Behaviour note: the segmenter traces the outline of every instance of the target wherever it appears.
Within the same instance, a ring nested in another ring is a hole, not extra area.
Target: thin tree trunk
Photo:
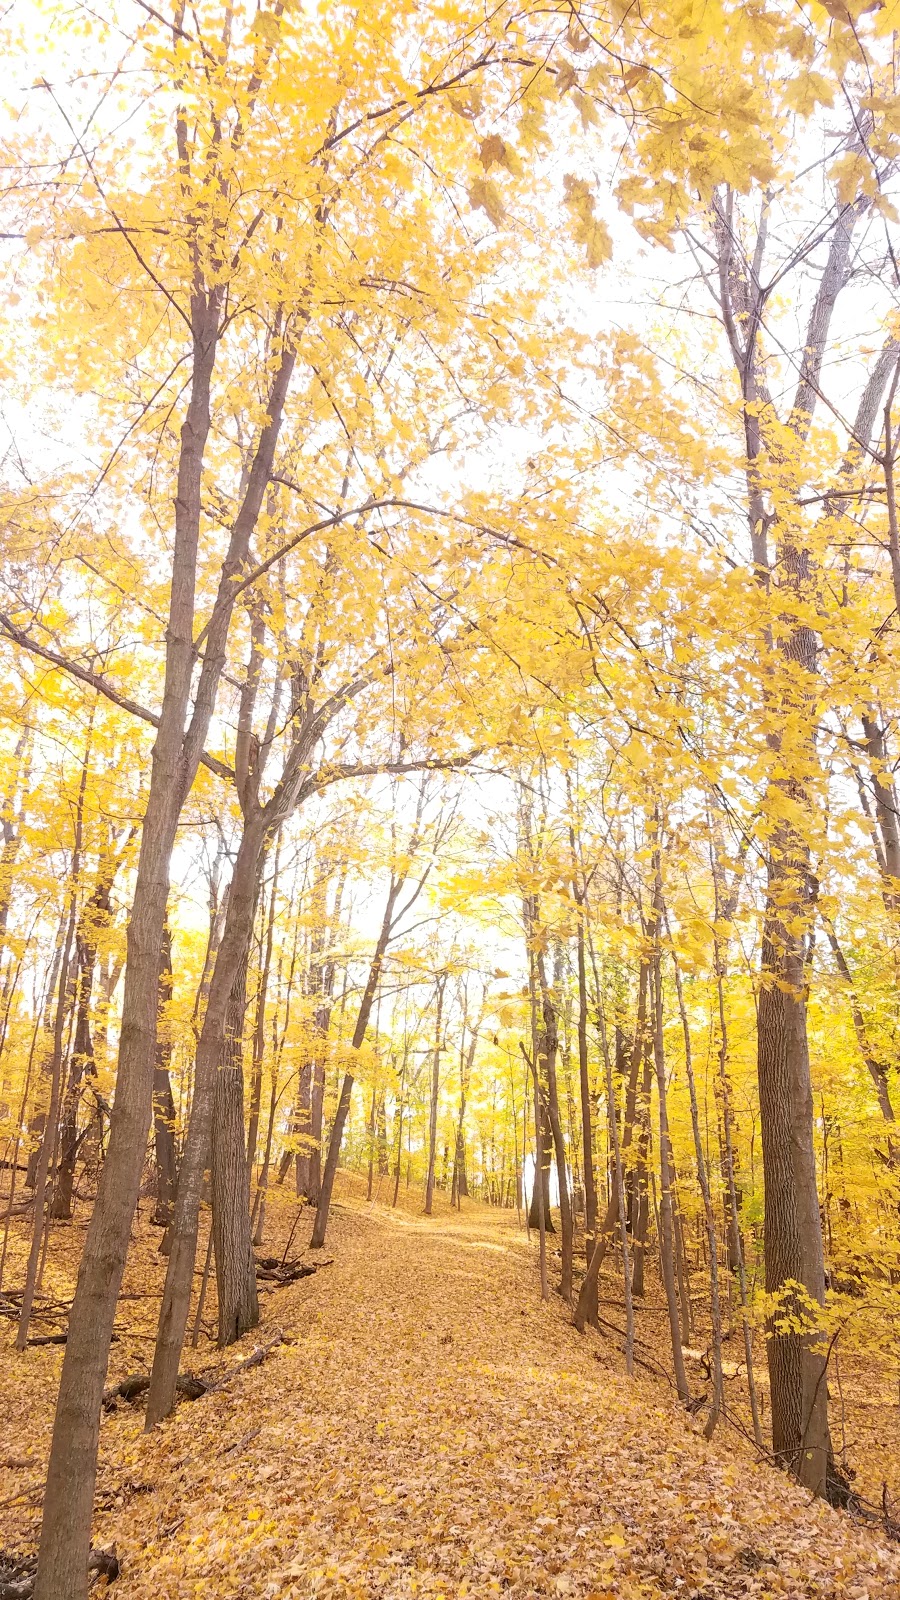
[[[38,1053],[38,1077],[49,1095],[49,1082],[50,1064],[52,1060],[55,1010],[53,1004],[63,953],[68,917],[68,906],[64,899],[54,945],[54,951],[42,1014],[42,1032],[46,1036]],[[29,1121],[28,1132],[30,1145],[25,1182],[27,1188],[34,1189],[40,1152],[47,1119],[45,1110],[41,1109],[33,1112]],[[38,1105],[43,1103],[42,1090],[38,1089]]]
[[[276,903],[278,887],[280,848],[280,837],[274,853],[272,885],[265,931],[264,952],[257,995],[253,1042],[249,1120],[247,1139],[247,1157],[248,1175],[252,1179],[256,1158],[262,1095],[263,1063],[264,1059],[266,1006],[273,947]]]
[[[620,1242],[622,1253],[624,1301],[626,1317],[626,1337],[625,1350],[626,1370],[629,1376],[633,1376],[635,1330],[634,1307],[632,1291],[631,1257],[628,1237],[626,1192],[615,1100],[613,1077],[599,975],[594,948],[591,941],[590,954],[597,998],[597,1018],[603,1058],[608,1111],[608,1118],[613,1157],[613,1190],[610,1203],[617,1206]],[[596,1275],[593,1293],[589,1292],[583,1309],[580,1300],[575,1322],[580,1310],[587,1321],[592,1305],[595,1319],[597,1315]],[[580,1332],[585,1328],[582,1320]],[[589,1271],[593,1265],[593,1254]]]
[[[542,1023],[540,1041],[546,1065],[547,1081],[547,1106],[555,1150],[560,1210],[561,1254],[561,1275],[560,1292],[567,1305],[572,1301],[573,1246],[573,1225],[566,1153],[561,1121],[556,1067],[558,1048],[558,1038],[556,1012],[546,977],[543,955],[539,950],[536,957],[536,967],[540,986]]]
[[[80,861],[82,811],[79,805],[73,860],[68,889],[69,914],[60,966],[58,992],[50,1069],[50,1099],[37,1166],[34,1190],[34,1213],[32,1237],[21,1309],[17,1329],[16,1348],[20,1351],[26,1349],[31,1313],[36,1288],[44,1224],[44,1212],[51,1162],[55,1147],[62,1077],[63,1046],[70,957],[75,930],[77,885]]]
[[[534,1086],[535,1126],[535,1162],[534,1185],[538,1185],[539,1175],[543,1169],[543,1134],[542,1093],[536,1063],[528,1054],[520,1041],[520,1048],[531,1072]],[[547,1263],[546,1226],[546,1211],[544,1205],[538,1204],[539,1257],[541,1299],[546,1302],[549,1298],[549,1289]]]
[[[704,1437],[711,1439],[721,1413],[724,1394],[722,1362],[722,1327],[718,1256],[718,1235],[706,1160],[702,1141],[690,1029],[684,998],[680,968],[673,948],[672,956],[677,998],[685,1048],[685,1061],[691,1109],[691,1121],[698,1180],[703,1200],[709,1263],[711,1314],[713,1394],[704,1429]]]
[[[631,1233],[633,1252],[633,1294],[642,1298],[645,1292],[644,1274],[649,1214],[648,1179],[648,1160],[650,1144],[650,1106],[652,1079],[652,1036],[644,1041],[644,1056],[640,1090],[635,1107],[637,1134],[635,1141],[636,1153],[630,1190]]]
[[[656,944],[652,972],[654,1014],[653,1051],[657,1085],[660,1176],[661,1181],[659,1215],[660,1264],[666,1300],[676,1385],[679,1398],[686,1403],[690,1398],[683,1353],[676,1284],[675,1249],[672,1196],[672,1156],[668,1117],[663,1030],[663,1003],[659,927],[660,910],[658,880],[655,910],[655,930]]]
[[[277,1101],[277,1083],[276,1064],[273,1062],[269,1110],[263,1164],[256,1193],[251,1224],[253,1228],[253,1245],[258,1248],[263,1243],[266,1204]]]
[[[372,1201],[374,1180],[377,1095],[377,1084],[373,1083],[369,1115],[367,1127],[368,1151],[367,1174],[367,1203]]]
[[[173,981],[170,932],[167,926],[164,934],[159,982],[158,1022],[153,1091],[153,1124],[156,1171],[156,1197],[152,1223],[167,1230],[160,1244],[160,1250],[164,1255],[168,1250],[168,1230],[171,1220],[177,1182],[177,1162],[175,1140],[176,1113],[170,1075],[172,1044],[166,1009],[172,997]]]
[[[222,1062],[215,1078],[211,1153],[212,1211],[218,1306],[218,1341],[220,1348],[234,1342],[259,1322],[259,1304],[250,1224],[249,1171],[246,1160],[242,1040],[246,1001],[247,962],[245,956],[233,981],[228,1007]]]
[[[578,1019],[577,1026],[580,1095],[582,1126],[582,1155],[585,1202],[585,1256],[589,1264],[595,1243],[597,1224],[597,1195],[594,1171],[592,1114],[587,1037],[587,1023],[588,1009],[585,952],[584,909],[582,900],[577,930]]]
[[[620,1147],[621,1149],[624,1181],[624,1154],[631,1145],[636,1113],[638,1078],[644,1053],[648,966],[642,959],[639,971],[638,1002],[630,1072],[626,1093],[624,1123]],[[617,1219],[618,1206],[616,1194],[612,1193],[589,1265],[580,1289],[573,1320],[578,1331],[584,1332],[599,1275]],[[633,1263],[632,1259],[631,1290],[633,1294]],[[615,1116],[614,1106],[610,1106],[610,1117]]]
[[[75,937],[74,986],[75,1028],[59,1133],[59,1158],[54,1191],[50,1206],[50,1216],[67,1220],[72,1214],[75,1166],[78,1147],[78,1111],[84,1078],[96,1075],[91,1027],[91,1009],[100,933],[109,922],[111,893],[118,862],[108,846],[101,857],[96,884],[79,917]]]
[[[397,1116],[397,1151],[395,1168],[392,1207],[396,1208],[398,1202],[401,1168],[403,1129],[404,1099],[408,1053],[408,1040],[404,1038],[404,1051],[400,1074]]]
[[[433,1052],[429,1117],[429,1149],[424,1208],[425,1215],[430,1216],[432,1212],[435,1177],[435,1169],[440,1072],[441,1032],[446,974],[440,974],[437,979],[436,989],[437,1005],[435,1028],[435,1043]]]
[[[309,1247],[319,1249],[324,1247],[331,1201],[345,1125],[350,1106],[354,1079],[351,1073],[344,1074],[330,1137],[315,1221]],[[402,880],[392,879],[375,952],[372,959],[351,1043],[351,1049],[359,1051],[364,1041],[372,1008],[380,979],[385,954],[392,930],[395,906],[402,886]]]

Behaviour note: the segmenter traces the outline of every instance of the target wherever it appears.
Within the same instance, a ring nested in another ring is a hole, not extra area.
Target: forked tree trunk
[[[319,1249],[324,1247],[332,1196],[346,1121],[350,1106],[354,1080],[352,1074],[345,1072],[331,1131],[314,1226],[309,1247]],[[376,948],[370,966],[350,1047],[358,1052],[364,1042],[369,1019],[380,979],[385,954],[392,930],[396,904],[404,880],[392,878]]]
[[[268,407],[241,507],[233,525],[215,609],[210,620],[190,723],[185,734],[196,655],[194,644],[195,587],[200,531],[203,460],[210,424],[210,392],[218,340],[222,289],[218,285],[207,294],[197,287],[191,305],[193,356],[191,394],[182,428],[175,500],[175,529],[163,699],[157,731],[130,918],[116,1090],[108,1148],[87,1233],[68,1330],[50,1454],[34,1600],[86,1600],[92,1511],[102,1396],[119,1287],[125,1262],[151,1118],[158,984],[171,859],[180,814],[199,765],[216,698],[235,595],[234,575],[241,569],[269,480],[295,354],[285,347],[274,377]]]
[[[415,901],[427,881],[430,866],[426,866],[425,872],[402,906],[397,904],[404,885],[408,868],[420,845],[426,790],[424,782],[419,792],[415,818],[404,855],[404,868],[398,872],[392,871],[380,931],[369,970],[351,1043],[351,1049],[359,1051],[365,1039],[369,1019],[379,984],[386,951],[394,930]],[[352,1074],[346,1073],[343,1080],[334,1122],[331,1131],[314,1225],[309,1248],[322,1248],[325,1242],[331,1201],[345,1125],[349,1110],[354,1080]],[[340,883],[334,918],[338,915],[343,878]],[[440,826],[435,828],[435,841],[440,837]]]
[[[812,924],[808,824],[813,816],[812,781],[817,768],[816,721],[817,638],[810,622],[818,607],[814,546],[804,533],[804,513],[784,514],[767,481],[773,466],[795,454],[783,492],[791,493],[815,415],[834,308],[854,269],[853,232],[872,206],[872,196],[860,190],[848,204],[835,191],[823,234],[830,240],[809,311],[792,408],[785,423],[778,417],[758,339],[763,324],[765,227],[758,234],[749,271],[731,190],[715,194],[710,214],[718,258],[718,303],[740,383],[744,406],[748,522],[753,566],[761,591],[772,597],[776,608],[763,640],[770,665],[762,694],[773,770],[767,798],[772,798],[758,1014],[758,1074],[765,1188],[764,1250],[767,1292],[785,1299],[786,1317],[795,1324],[804,1310],[789,1285],[799,1282],[813,1307],[824,1298],[824,1259],[816,1182],[806,1009],[805,934]],[[830,1452],[824,1363],[813,1338],[779,1327],[777,1315],[770,1325],[768,1349],[775,1453],[817,1495],[826,1492]],[[880,400],[897,361],[892,337],[868,380],[857,411],[853,441],[844,466],[852,471],[869,444]],[[864,156],[872,113],[853,107],[847,149]],[[770,531],[775,543],[774,561],[769,556]],[[835,514],[826,497],[825,515]]]
[[[639,971],[637,1012],[629,1078],[626,1090],[625,1110],[619,1157],[622,1173],[625,1197],[627,1230],[627,1188],[624,1158],[632,1142],[636,1111],[638,1078],[644,1051],[648,970],[646,961],[642,960]],[[613,1190],[577,1300],[573,1321],[578,1331],[583,1332],[588,1322],[592,1306],[596,1307],[596,1285],[616,1224],[618,1205],[614,1182]],[[610,1118],[616,1117],[615,1106],[610,1105]],[[629,1292],[633,1292],[633,1261]],[[598,1007],[601,1002],[598,988]]]
[[[175,1402],[178,1368],[188,1320],[204,1174],[210,1153],[217,1073],[223,1060],[228,1012],[234,981],[247,959],[255,916],[259,869],[266,829],[264,814],[259,811],[245,823],[231,882],[222,937],[216,958],[196,1056],[194,1092],[182,1157],[171,1234],[169,1259],[147,1402],[146,1427],[150,1429],[170,1412]],[[241,1168],[246,1171],[244,1155],[243,1110],[241,1106]]]

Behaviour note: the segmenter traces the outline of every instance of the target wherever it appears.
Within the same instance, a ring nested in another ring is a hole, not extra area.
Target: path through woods
[[[664,1597],[810,1596],[860,1600],[897,1594],[900,1556],[751,1457],[726,1430],[706,1446],[660,1382],[642,1375],[629,1382],[614,1346],[592,1335],[579,1338],[558,1306],[538,1303],[533,1251],[506,1215],[473,1207],[471,1214],[431,1220],[350,1203],[335,1213],[332,1267],[267,1298],[261,1343],[280,1329],[289,1342],[220,1393],[180,1407],[174,1419],[149,1438],[141,1432],[142,1413],[120,1412],[104,1421],[96,1543],[117,1546],[123,1572],[114,1592],[123,1600],[272,1600],[326,1595],[404,1600],[413,1596],[566,1596],[654,1600]],[[17,1442],[0,1422],[0,1456]],[[44,1350],[28,1359],[58,1359]]]

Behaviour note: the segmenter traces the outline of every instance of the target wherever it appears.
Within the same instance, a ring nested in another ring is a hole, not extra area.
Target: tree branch
[[[17,625],[4,613],[0,611],[0,634],[26,651],[88,686],[131,715],[158,728],[160,719],[157,714],[142,706],[115,688],[102,674],[95,672],[39,643]],[[234,780],[234,772],[226,763],[204,751],[200,758],[202,764],[217,775],[229,781]]]

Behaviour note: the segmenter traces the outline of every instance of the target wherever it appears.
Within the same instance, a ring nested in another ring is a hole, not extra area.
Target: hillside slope
[[[117,1547],[123,1570],[115,1591],[121,1600],[272,1600],[326,1595],[404,1600],[413,1596],[562,1596],[651,1600],[667,1597],[815,1596],[857,1600],[898,1594],[900,1557],[839,1513],[809,1501],[774,1470],[756,1465],[734,1434],[721,1433],[707,1446],[661,1385],[643,1376],[629,1381],[613,1348],[595,1336],[578,1337],[559,1308],[538,1302],[532,1251],[510,1223],[486,1211],[431,1221],[351,1203],[335,1215],[332,1267],[265,1298],[262,1344],[280,1330],[288,1341],[219,1392],[189,1404],[151,1438],[142,1435],[140,1412],[122,1411],[105,1420],[96,1541]],[[12,1407],[0,1449],[16,1453]],[[12,1378],[13,1357],[4,1334],[4,1377]],[[34,1351],[25,1360],[47,1362],[50,1352]]]

